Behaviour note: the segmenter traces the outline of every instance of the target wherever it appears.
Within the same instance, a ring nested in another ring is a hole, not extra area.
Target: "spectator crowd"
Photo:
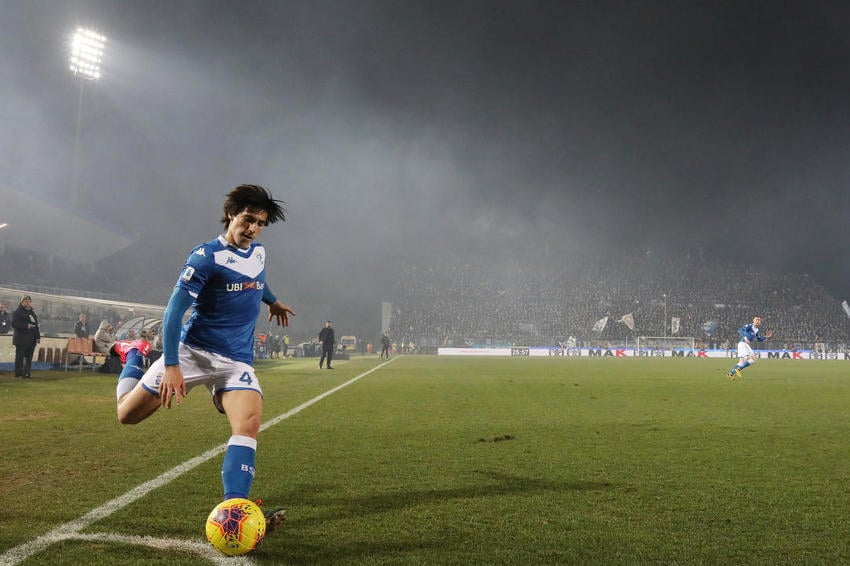
[[[664,255],[647,252],[638,254],[613,254],[607,258],[508,258],[477,263],[467,258],[448,260],[436,265],[406,267],[392,293],[391,336],[408,337],[425,346],[504,345],[542,346],[564,342],[568,336],[577,336],[579,343],[610,342],[629,344],[638,336],[670,336],[693,337],[700,346],[711,347],[737,342],[737,328],[760,314],[783,347],[802,348],[823,342],[835,349],[844,349],[850,340],[850,321],[835,298],[805,274],[777,274],[756,268],[721,264],[697,255]],[[673,317],[678,319],[678,331],[671,324]],[[608,317],[601,331],[598,323]]]

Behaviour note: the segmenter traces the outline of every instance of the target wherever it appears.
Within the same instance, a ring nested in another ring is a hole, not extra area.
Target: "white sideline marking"
[[[187,472],[226,451],[227,444],[224,443],[167,471],[159,476],[140,485],[78,518],[62,525],[30,541],[10,549],[0,556],[0,566],[13,566],[40,552],[52,544],[70,539],[101,540],[124,542],[162,548],[175,548],[169,544],[194,550],[194,543],[187,541],[180,541],[175,543],[174,539],[155,539],[148,537],[135,537],[104,533],[100,534],[80,534],[80,532],[95,522],[105,518],[154,490],[163,486]],[[260,432],[296,414],[321,400],[346,387],[397,359],[397,356],[372,368],[367,371],[268,421],[261,425]],[[226,559],[226,564],[252,564],[249,558],[242,562],[233,562],[234,558],[220,556]],[[203,555],[218,563],[219,555],[213,552]],[[196,543],[210,549],[206,544]]]
[[[248,556],[242,556],[230,557],[216,552],[210,544],[183,539],[157,538],[147,536],[125,535],[114,533],[95,533],[89,534],[77,533],[75,534],[58,535],[51,537],[50,544],[70,540],[81,540],[85,541],[121,543],[131,545],[146,546],[160,550],[190,552],[195,554],[218,566],[251,566],[255,562]]]

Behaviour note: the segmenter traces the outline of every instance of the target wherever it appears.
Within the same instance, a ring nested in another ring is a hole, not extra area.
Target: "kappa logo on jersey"
[[[200,248],[194,253],[197,255],[204,257],[206,256],[204,248]]]
[[[231,292],[235,292],[253,290],[258,290],[262,291],[266,285],[262,282],[254,280],[249,282],[228,283],[226,286],[226,291]]]
[[[250,279],[255,279],[264,271],[264,264],[258,256],[262,256],[262,246],[256,245],[248,256],[243,256],[238,250],[226,249],[214,252],[214,258],[215,264],[240,274],[243,278]]]

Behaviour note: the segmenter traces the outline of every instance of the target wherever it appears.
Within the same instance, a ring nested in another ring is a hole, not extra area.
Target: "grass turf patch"
[[[764,360],[744,372],[744,380],[730,382],[725,375],[729,360],[443,358],[410,355],[397,360],[260,434],[254,495],[289,509],[289,522],[251,555],[255,563],[353,564],[592,563],[596,564],[838,562],[849,561],[847,497],[846,408],[850,395],[846,362]],[[0,378],[4,403],[0,410],[6,480],[0,488],[8,512],[0,520],[0,552],[67,522],[227,440],[229,428],[202,389],[194,390],[181,408],[163,411],[135,427],[119,426],[114,417],[114,378],[98,374],[46,372],[30,382]],[[219,455],[86,530],[203,541],[203,520],[221,496]],[[311,359],[258,364],[265,399],[264,420],[271,419],[380,363],[373,357],[340,362],[337,372],[319,371]],[[48,563],[60,551],[86,557],[89,564],[111,564],[128,552],[125,545],[75,541],[46,549],[29,563]]]

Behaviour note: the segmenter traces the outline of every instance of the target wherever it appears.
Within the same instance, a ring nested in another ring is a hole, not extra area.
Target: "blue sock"
[[[751,362],[747,360],[742,364],[739,363],[737,367],[742,370],[747,367],[751,365]]]
[[[119,377],[116,390],[117,398],[120,400],[122,396],[130,392],[136,385],[144,374],[144,358],[137,349],[132,349],[126,356],[126,362]]]
[[[233,435],[229,439],[221,471],[224,490],[224,499],[239,498],[248,498],[255,473],[256,439],[239,435]]]

